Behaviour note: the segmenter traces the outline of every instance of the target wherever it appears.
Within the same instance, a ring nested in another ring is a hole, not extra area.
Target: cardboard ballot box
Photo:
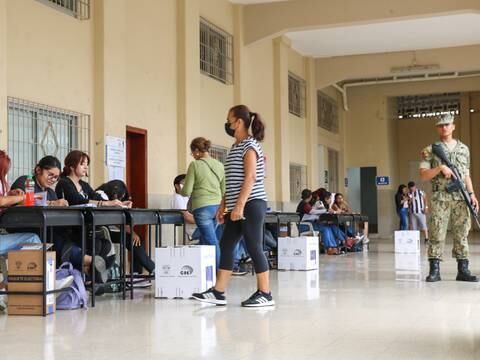
[[[51,291],[55,289],[55,273],[56,267],[55,263],[56,253],[53,251],[47,251],[46,256],[46,263],[43,265],[43,243],[36,245],[27,245],[16,251],[12,251],[8,253],[8,292],[39,292],[43,291],[43,275],[46,270],[46,291]],[[8,315],[43,315],[43,304],[45,304],[45,314],[51,314],[55,312],[55,294],[50,294],[45,296],[45,302],[43,302],[44,295],[38,294],[31,294],[20,295],[12,294],[8,296]]]
[[[160,298],[190,298],[193,293],[202,292],[210,288],[215,284],[216,278],[216,267],[215,246],[205,245],[200,246],[189,246],[156,248],[155,253],[155,297]]]
[[[319,251],[319,241],[318,237],[280,237],[278,240],[278,270],[313,270],[318,269]]]

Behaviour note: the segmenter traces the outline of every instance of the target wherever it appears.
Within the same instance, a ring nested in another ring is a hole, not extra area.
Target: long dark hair
[[[64,166],[62,174],[62,176],[67,176],[71,175],[72,171],[72,167],[74,169],[86,159],[88,164],[90,163],[90,158],[87,153],[83,152],[79,150],[72,150],[66,157],[64,161]]]
[[[332,194],[330,192],[326,191],[321,194],[320,196],[320,200],[324,205],[326,209],[329,209],[330,205],[330,203],[326,201],[327,199],[331,197]]]
[[[53,156],[45,156],[38,162],[34,169],[34,174],[37,174],[38,169],[39,170],[50,170],[54,168],[59,168],[57,169],[61,170],[61,165],[60,160]]]
[[[407,186],[404,184],[400,184],[402,185],[399,185],[397,192],[397,194],[403,194],[403,188],[404,190]]]
[[[104,192],[111,201],[116,199],[122,201],[127,201],[130,199],[130,195],[128,189],[126,185],[123,181],[119,180],[113,180],[108,182],[101,185],[96,191],[100,190]]]
[[[265,136],[265,126],[260,115],[257,113],[249,111],[251,110],[247,106],[243,105],[238,105],[231,108],[229,112],[236,118],[244,121],[245,126],[247,130],[249,129],[251,124],[253,138],[254,137],[257,141],[263,141]]]

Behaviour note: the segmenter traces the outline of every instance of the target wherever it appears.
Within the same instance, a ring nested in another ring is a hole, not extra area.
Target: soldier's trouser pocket
[[[460,259],[468,257],[468,245],[467,238],[471,223],[471,221],[466,204],[462,201],[431,201],[431,210],[428,219],[429,240],[428,257],[441,259],[443,255],[445,240],[450,222],[452,231],[453,243],[452,256]]]

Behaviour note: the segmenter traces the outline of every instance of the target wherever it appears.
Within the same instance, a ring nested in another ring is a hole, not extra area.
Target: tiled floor
[[[0,359],[88,360],[93,359],[280,359],[480,359],[480,284],[455,283],[456,262],[449,258],[442,265],[442,283],[428,284],[423,281],[427,266],[424,257],[394,254],[392,245],[386,240],[373,242],[370,252],[338,256],[322,256],[319,272],[271,272],[272,287],[277,303],[275,309],[243,309],[237,304],[254,290],[254,279],[250,275],[233,279],[228,295],[229,306],[225,308],[202,306],[192,301],[170,300],[154,300],[152,291],[138,291],[134,301],[124,301],[108,295],[100,299],[96,308],[85,311],[63,311],[47,318],[0,316]],[[479,246],[473,245],[471,261],[473,270],[480,273]]]

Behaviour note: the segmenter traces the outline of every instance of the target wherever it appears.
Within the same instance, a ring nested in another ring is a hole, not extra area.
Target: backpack
[[[56,271],[56,278],[61,279],[65,278],[70,275],[72,275],[74,279],[72,284],[67,290],[63,290],[56,298],[56,309],[61,310],[71,310],[81,308],[87,308],[88,298],[87,292],[85,287],[81,273],[78,270],[74,269],[72,264],[68,262],[64,262]]]

